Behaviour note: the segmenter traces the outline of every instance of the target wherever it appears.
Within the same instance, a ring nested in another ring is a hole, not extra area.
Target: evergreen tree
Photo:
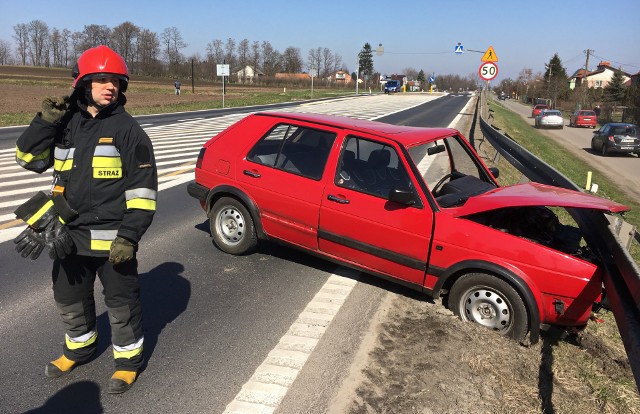
[[[363,47],[358,56],[359,62],[359,73],[361,77],[365,79],[365,89],[366,87],[366,82],[371,76],[374,72],[373,61],[373,55],[370,43],[366,43]]]
[[[420,70],[417,76],[416,80],[420,83],[421,88],[422,86],[426,80],[426,76],[423,70]]]
[[[545,65],[544,81],[546,82],[547,96],[553,100],[553,105],[557,107],[557,103],[558,99],[567,99],[569,91],[568,82],[568,76],[566,70],[562,65],[562,63],[557,53],[551,58],[549,63]]]
[[[605,88],[605,93],[609,100],[613,102],[618,105],[623,105],[626,99],[627,89],[624,85],[624,77],[621,70],[616,70],[609,83]]]

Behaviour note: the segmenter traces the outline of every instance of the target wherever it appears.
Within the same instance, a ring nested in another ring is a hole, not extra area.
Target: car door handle
[[[244,174],[254,178],[260,178],[261,176],[262,175],[258,173],[253,171],[248,170],[244,170],[243,172]]]
[[[349,200],[332,195],[328,195],[328,200],[336,202],[340,204],[349,204],[350,202]]]

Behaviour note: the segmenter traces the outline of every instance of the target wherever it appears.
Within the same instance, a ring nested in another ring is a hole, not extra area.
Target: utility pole
[[[583,103],[586,108],[588,97],[588,82],[587,78],[588,74],[588,66],[590,54],[594,52],[593,50],[587,49],[588,50],[584,51],[586,53],[586,57],[585,70],[583,78],[584,88]]]

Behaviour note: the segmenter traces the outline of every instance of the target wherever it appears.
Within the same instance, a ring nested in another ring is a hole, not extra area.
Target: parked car
[[[551,109],[548,105],[544,104],[536,104],[533,108],[532,113],[532,117],[535,118],[542,110],[546,110]]]
[[[597,130],[593,132],[593,136],[591,142],[591,147],[594,151],[598,151],[601,155],[606,156],[613,152],[624,153],[634,153],[640,157],[640,138],[638,125],[625,123],[607,123]]]
[[[205,143],[197,159],[194,182],[188,184],[188,193],[199,201],[208,218],[214,244],[224,252],[236,255],[248,254],[266,240],[276,241],[361,271],[388,279],[436,298],[443,295],[449,308],[464,321],[472,321],[519,341],[530,331],[532,343],[537,341],[541,324],[584,327],[595,304],[601,301],[603,269],[587,246],[582,245],[580,228],[560,222],[549,206],[617,212],[627,211],[628,207],[590,194],[533,183],[502,187],[497,183],[498,169],[487,167],[459,131],[454,129],[399,126],[338,116],[268,112],[249,115]]]
[[[564,123],[564,119],[560,110],[542,110],[535,118],[534,124],[536,128],[558,128],[563,129]]]
[[[597,126],[597,117],[596,113],[592,110],[576,110],[570,117],[569,126],[574,127],[584,126],[594,128]]]
[[[387,93],[393,93],[401,91],[401,86],[402,88],[401,82],[398,80],[388,80],[385,84],[384,88],[384,92]]]

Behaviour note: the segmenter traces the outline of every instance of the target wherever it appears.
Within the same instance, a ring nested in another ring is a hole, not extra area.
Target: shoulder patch
[[[100,137],[98,141],[99,144],[113,144],[113,138],[111,137]]]

